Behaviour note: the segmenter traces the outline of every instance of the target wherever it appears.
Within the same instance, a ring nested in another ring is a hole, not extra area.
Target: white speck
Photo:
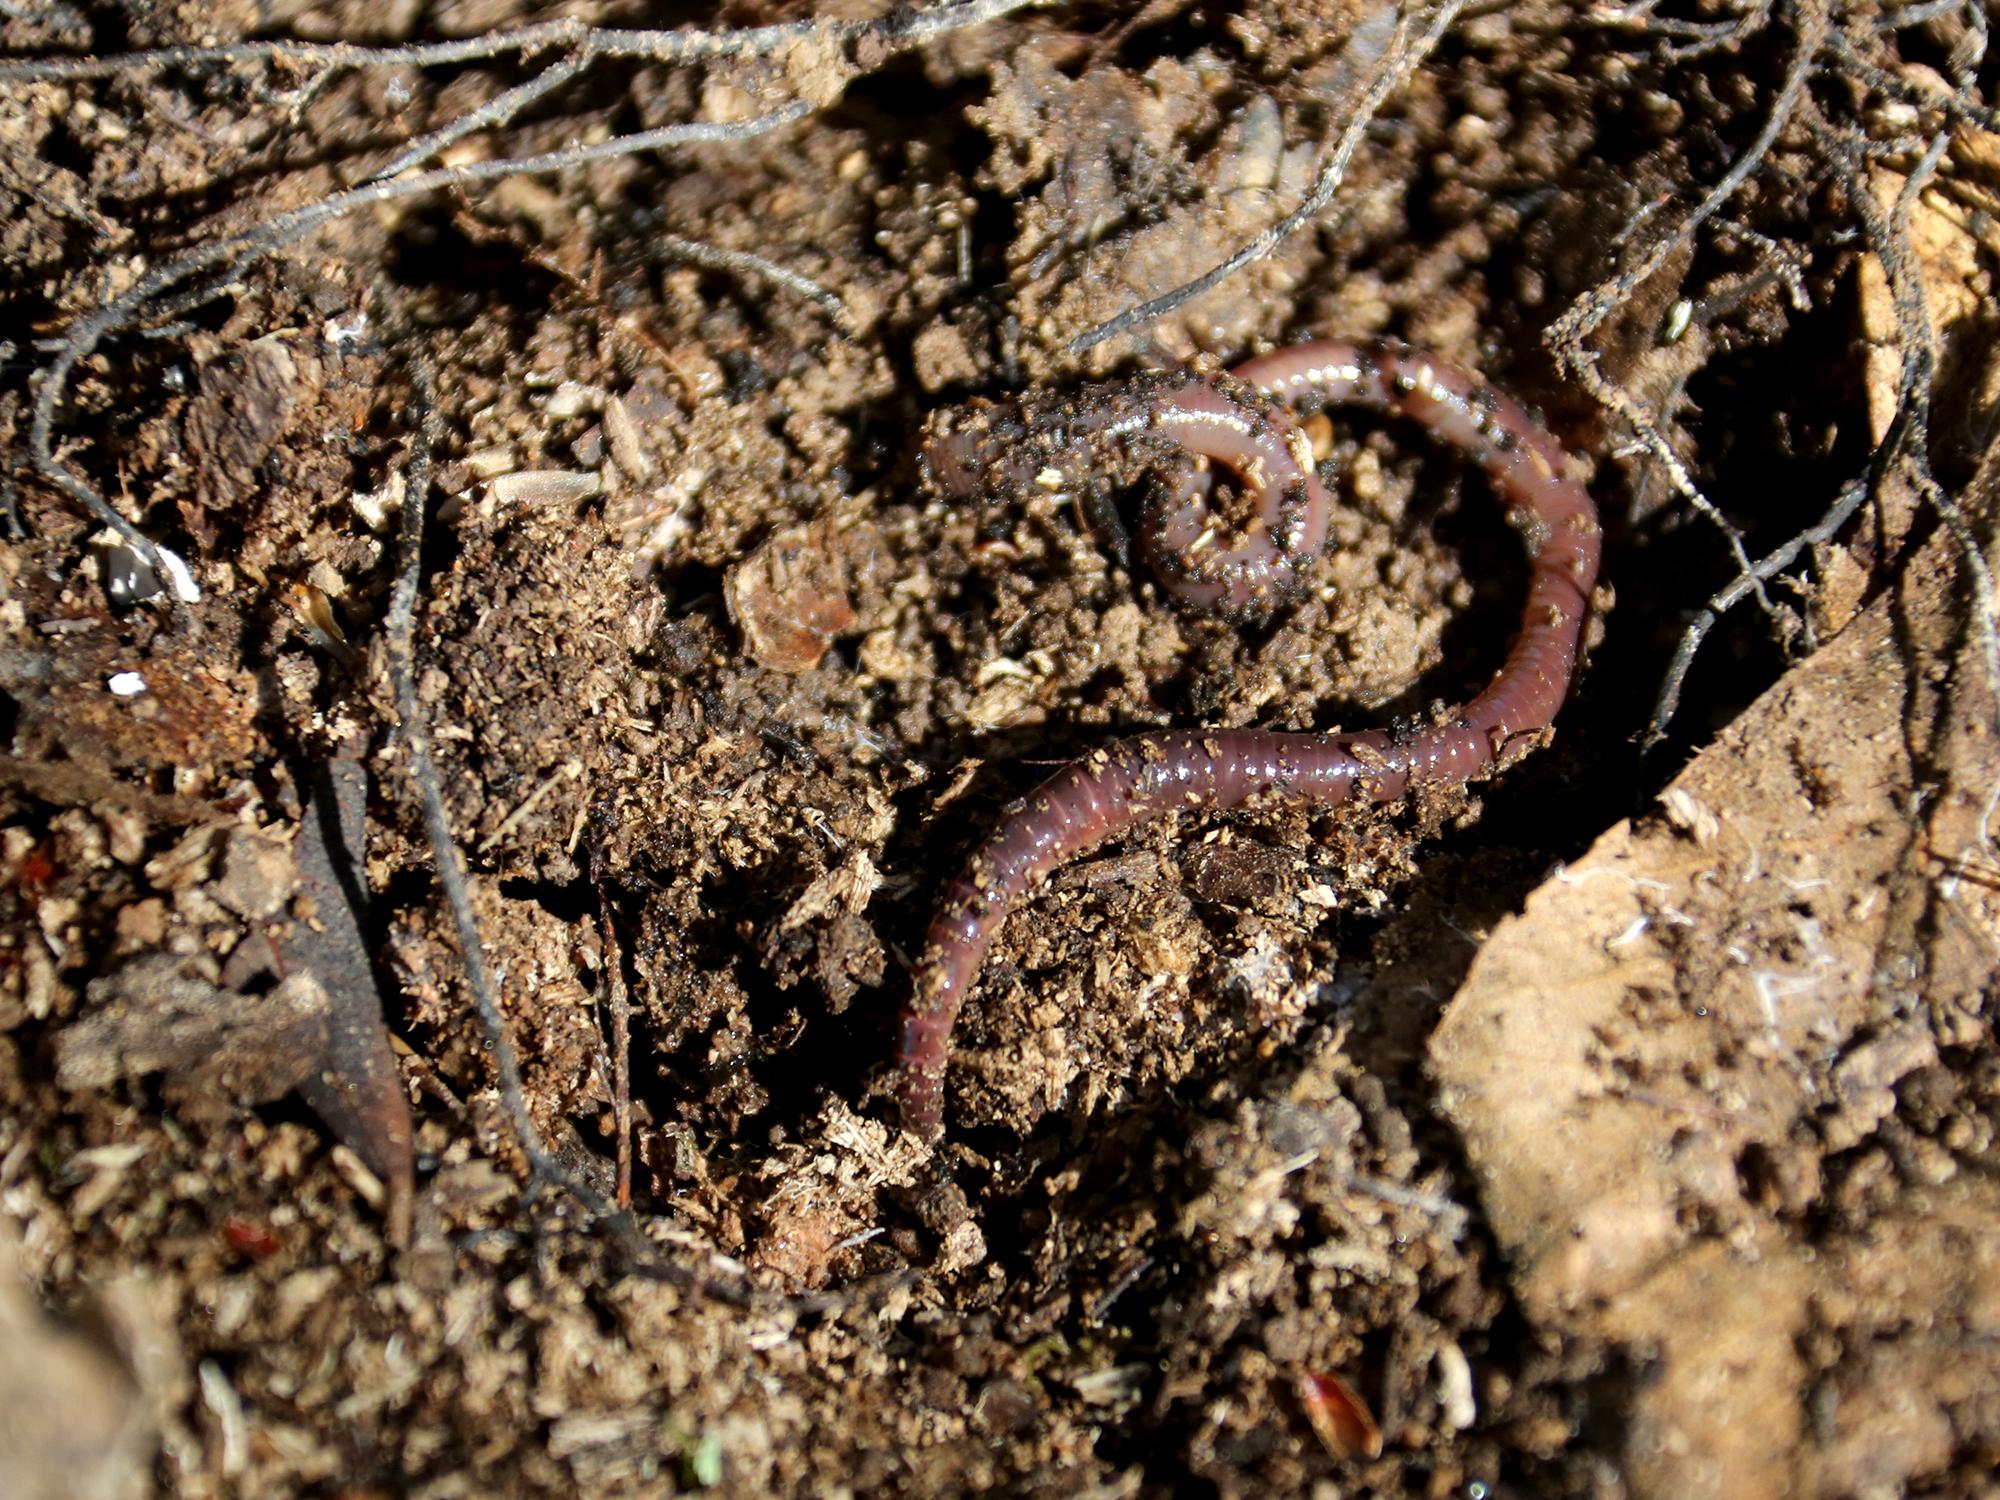
[[[501,445],[481,449],[468,453],[462,461],[472,478],[479,481],[490,480],[513,472],[518,466],[518,457],[511,446]]]
[[[156,546],[156,552],[163,570],[167,575],[177,597],[181,602],[190,604],[200,602],[202,595],[186,563],[174,552],[163,546]]]
[[[651,527],[650,532],[635,545],[634,575],[644,577],[652,568],[674,555],[683,541],[695,531],[696,497],[707,479],[707,468],[691,466],[667,478],[644,504],[616,522],[621,531],[631,532],[640,527]]]
[[[573,381],[564,380],[552,391],[546,403],[547,414],[552,418],[567,419],[598,411],[603,407],[605,394],[601,388]]]
[[[388,529],[390,513],[400,511],[404,494],[404,480],[400,471],[391,475],[380,491],[352,493],[349,498],[352,508],[372,533],[383,533]]]
[[[1033,680],[1035,675],[1032,669],[1021,661],[1002,656],[990,659],[982,663],[976,674],[975,685],[983,687],[998,679],[1007,678],[1019,680]]]
[[[114,695],[122,697],[135,696],[147,690],[147,684],[141,673],[134,671],[124,671],[113,674],[108,680],[107,686]]]
[[[204,1402],[215,1416],[221,1437],[220,1467],[223,1474],[231,1477],[241,1474],[249,1463],[247,1426],[241,1401],[218,1364],[212,1360],[203,1360],[198,1367],[197,1373]]]
[[[1608,950],[1616,950],[1637,941],[1648,929],[1651,923],[1651,918],[1643,913],[1632,919],[1620,933],[1605,942],[1604,947]]]
[[[1473,1386],[1473,1378],[1467,1358],[1457,1344],[1444,1341],[1433,1355],[1433,1364],[1437,1379],[1439,1402],[1447,1429],[1459,1432],[1469,1429],[1477,1419],[1477,1409]]]
[[[369,320],[366,310],[357,310],[347,322],[330,318],[323,326],[323,336],[326,342],[338,352],[361,343],[366,334]]]

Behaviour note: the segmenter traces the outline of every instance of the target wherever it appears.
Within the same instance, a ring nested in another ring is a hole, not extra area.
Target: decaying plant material
[[[645,6],[6,6],[0,16],[0,500],[0,1276],[0,1385],[32,1342],[104,1434],[99,1493],[873,1491],[1733,1493],[1949,1492],[2000,1452],[1993,1153],[2000,1108],[2000,646],[1993,584],[2000,125],[1984,9],[1961,3],[1421,3],[732,5],[704,26],[661,30]],[[906,959],[967,847],[1053,763],[1153,726],[1353,727],[1423,714],[1491,675],[1515,592],[1479,483],[1393,425],[1325,418],[1338,546],[1288,607],[1249,631],[1182,612],[1120,561],[1118,497],[942,504],[914,454],[934,407],[1335,333],[1431,346],[1544,410],[1606,514],[1613,607],[1554,739],[1500,781],[1369,810],[1182,817],[1074,869],[1009,923],[959,1029],[950,1138],[935,1151],[894,1128],[885,1074]],[[46,1444],[14,1472],[71,1472]]]

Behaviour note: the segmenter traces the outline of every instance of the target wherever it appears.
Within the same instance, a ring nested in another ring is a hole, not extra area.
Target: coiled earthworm
[[[1321,340],[1250,359],[1225,377],[1151,376],[1062,396],[1030,395],[1006,404],[983,403],[939,419],[924,454],[931,483],[951,497],[1016,495],[1031,486],[1074,494],[1085,505],[1145,480],[1139,541],[1163,586],[1190,604],[1254,615],[1281,603],[1325,542],[1331,503],[1294,413],[1354,404],[1418,422],[1485,471],[1526,545],[1531,577],[1521,627],[1496,678],[1460,711],[1396,732],[1315,733],[1230,729],[1169,730],[1142,734],[1091,751],[1012,806],[946,892],[913,970],[913,996],[902,1014],[898,1084],[903,1125],[928,1139],[940,1133],[948,1033],[1011,906],[1062,863],[1145,821],[1175,809],[1230,808],[1263,793],[1336,805],[1356,795],[1391,802],[1417,782],[1462,782],[1491,768],[1510,743],[1546,728],[1570,691],[1599,564],[1600,530],[1594,503],[1565,473],[1566,453],[1532,416],[1468,371],[1422,351],[1391,343]],[[1232,542],[1210,504],[1211,464],[1228,469],[1256,510]]]

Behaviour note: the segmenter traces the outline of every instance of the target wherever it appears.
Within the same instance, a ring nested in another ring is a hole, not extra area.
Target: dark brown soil
[[[194,567],[200,603],[113,608],[98,528],[28,466],[29,408],[45,344],[150,262],[343,186],[366,161],[520,80],[513,63],[303,75],[247,64],[0,86],[0,433],[20,522],[0,554],[0,1328],[0,1495],[865,1494],[1875,1495],[1978,1492],[2000,1456],[2000,1081],[1995,699],[1968,615],[1978,583],[1911,467],[1892,465],[1861,516],[1708,638],[1664,749],[1634,751],[1681,626],[1735,571],[1726,546],[1542,344],[1561,312],[1640,253],[1654,199],[1680,213],[1723,173],[1773,109],[1794,41],[1789,16],[1686,61],[1597,9],[1535,4],[1470,13],[1382,111],[1319,226],[1140,333],[1067,355],[1075,334],[1208,268],[1307,192],[1396,14],[1340,0],[1032,10],[882,59],[594,67],[468,160],[806,97],[827,107],[771,136],[616,159],[341,218],[161,339],[115,338],[80,370],[57,432],[68,459]],[[1396,335],[1474,367],[1549,414],[1604,509],[1615,608],[1551,742],[1494,780],[1384,810],[1267,808],[1158,826],[1072,869],[1012,919],[959,1028],[940,1148],[895,1128],[887,1066],[905,967],[937,892],[1004,805],[1068,755],[1144,726],[1374,724],[1476,691],[1502,655],[1524,572],[1478,478],[1399,426],[1337,423],[1338,544],[1297,604],[1250,630],[1180,611],[1064,505],[948,506],[919,480],[925,413],[969,395],[1260,349],[1320,332]],[[1749,189],[1633,293],[1590,346],[1760,555],[1814,521],[1893,430],[1902,351],[1889,278],[1810,132],[1785,130]],[[613,972],[630,1000],[633,1197],[646,1256],[526,1171],[467,992],[384,663],[415,360],[436,370],[447,429],[416,621],[420,695],[534,1122],[568,1170],[609,1194],[618,1157]],[[2000,139],[1966,121],[1901,230],[1938,352],[1927,458],[1979,538],[1991,539]],[[257,35],[440,38],[519,24],[534,8],[485,0],[434,8],[158,5],[0,24],[15,54]],[[330,978],[324,831],[328,765],[366,770],[365,964]],[[326,1100],[368,1072],[339,1030],[372,1005],[371,964],[413,1119],[415,1196],[402,1200],[392,1152]],[[1973,33],[1949,15],[1902,32],[1847,18],[1901,77],[1943,79]],[[663,252],[664,235],[767,258],[837,295],[847,327],[793,291]],[[1912,162],[1885,152],[1866,181],[1890,213]],[[1380,1426],[1379,1457],[1335,1413],[1342,1383]],[[790,18],[742,0],[717,25]]]

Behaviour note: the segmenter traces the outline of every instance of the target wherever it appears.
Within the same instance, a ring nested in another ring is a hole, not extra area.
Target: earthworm
[[[1396,343],[1325,340],[1283,349],[1240,364],[1228,376],[1154,375],[1062,396],[1030,394],[1010,403],[982,403],[938,419],[923,455],[930,482],[949,497],[1004,497],[1034,488],[1073,494],[1085,505],[1144,481],[1138,540],[1163,586],[1188,604],[1257,616],[1283,602],[1325,542],[1331,504],[1295,414],[1351,404],[1414,420],[1485,471],[1530,557],[1528,597],[1520,628],[1495,679],[1459,711],[1392,732],[1320,733],[1208,728],[1149,732],[1092,750],[1012,806],[945,893],[913,970],[913,994],[901,1017],[898,1088],[903,1125],[926,1139],[940,1134],[948,1033],[1010,908],[1059,865],[1169,810],[1228,809],[1264,793],[1333,805],[1356,795],[1388,803],[1417,783],[1463,782],[1490,769],[1510,745],[1549,726],[1573,681],[1599,563],[1600,527],[1591,498],[1567,476],[1565,451],[1523,408],[1456,364]],[[1234,535],[1211,503],[1213,466],[1228,469],[1253,513]]]

